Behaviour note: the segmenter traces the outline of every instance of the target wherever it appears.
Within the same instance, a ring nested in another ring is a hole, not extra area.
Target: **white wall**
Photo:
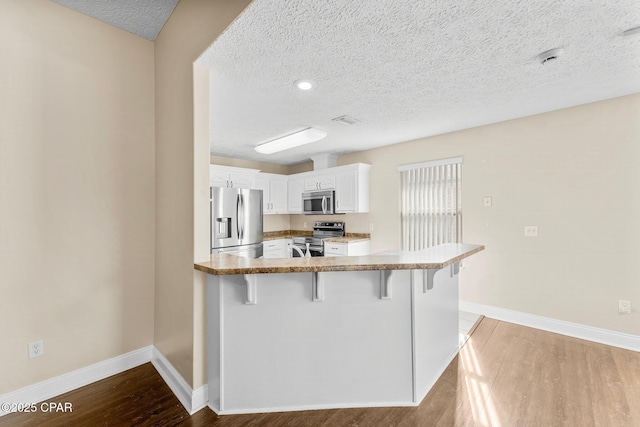
[[[153,344],[154,290],[154,61],[153,43],[45,0],[1,0],[0,5],[0,51],[3,55],[0,70],[0,326],[0,394],[5,393]],[[27,356],[27,343],[43,339],[44,355],[31,361]]]

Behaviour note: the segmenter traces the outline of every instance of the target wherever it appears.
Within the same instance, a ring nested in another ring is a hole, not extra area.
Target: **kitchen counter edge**
[[[458,262],[485,249],[484,245],[464,244],[445,244],[414,252],[385,252],[362,256],[350,256],[328,257],[272,259],[256,259],[244,258],[229,254],[212,254],[208,262],[194,263],[194,269],[213,275],[263,274],[311,272],[365,271],[378,270],[442,269],[447,266]]]

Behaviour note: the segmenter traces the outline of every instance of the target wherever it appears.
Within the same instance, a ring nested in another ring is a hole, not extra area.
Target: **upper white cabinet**
[[[257,173],[255,177],[253,188],[263,190],[263,214],[269,214],[288,213],[287,197],[288,193],[288,177],[285,175],[266,173]]]
[[[336,176],[336,204],[335,208],[337,213],[361,213],[369,211],[369,175],[370,165],[358,163],[359,164],[348,165],[336,168],[335,178]]]
[[[210,185],[219,187],[259,189],[263,191],[263,214],[303,214],[302,203],[302,193],[307,191],[326,190],[335,190],[335,213],[360,213],[369,211],[369,172],[372,165],[357,163],[309,172],[291,175],[283,175],[267,173],[262,173],[258,170],[216,165],[210,165]]]
[[[253,188],[253,182],[255,177],[259,170],[250,169],[216,165],[210,165],[210,186],[232,188],[243,188],[248,189]]]
[[[335,174],[327,171],[323,171],[319,172],[314,172],[309,175],[305,177],[304,186],[304,190],[307,191],[334,189],[336,188],[336,178]]]
[[[302,208],[302,193],[304,192],[305,182],[305,178],[301,176],[291,175],[288,178],[288,212],[292,214],[299,214],[303,213]]]

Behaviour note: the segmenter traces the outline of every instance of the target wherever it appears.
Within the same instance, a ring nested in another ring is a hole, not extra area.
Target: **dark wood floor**
[[[635,426],[640,426],[640,353],[628,351],[485,318],[480,321],[469,340],[432,389],[420,406],[411,408],[385,408],[345,409],[247,415],[218,416],[207,408],[189,417],[150,363],[49,400],[53,402],[70,402],[73,406],[73,413],[57,413],[11,414],[0,418],[0,426],[305,426],[482,426],[501,427],[524,426]]]

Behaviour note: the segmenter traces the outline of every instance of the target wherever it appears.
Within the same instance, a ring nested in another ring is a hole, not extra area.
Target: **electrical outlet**
[[[303,224],[303,228],[305,228],[306,230],[307,226],[307,222],[304,222]]]
[[[33,358],[41,356],[44,354],[43,340],[37,340],[39,341],[32,342],[28,344],[28,350],[29,358]]]
[[[632,312],[631,305],[631,301],[625,300],[619,300],[619,313],[622,314],[629,314]]]
[[[483,200],[483,206],[486,207],[492,207],[492,197],[490,196],[485,196]]]
[[[373,231],[374,229],[374,224],[372,223],[371,222],[369,227],[370,231]]]
[[[524,236],[527,237],[538,237],[538,226],[534,225],[529,225],[531,226],[524,226]]]

